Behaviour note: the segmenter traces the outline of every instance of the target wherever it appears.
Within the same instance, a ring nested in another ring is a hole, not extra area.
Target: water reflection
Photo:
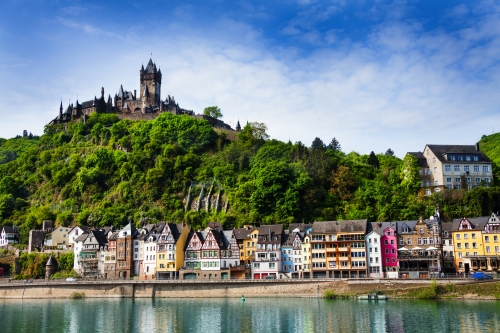
[[[74,300],[0,300],[0,332],[188,332],[391,332],[500,332],[499,303],[494,301],[427,301],[391,300],[384,302],[345,300],[330,301],[320,299],[249,298],[243,303],[238,299],[96,299]]]

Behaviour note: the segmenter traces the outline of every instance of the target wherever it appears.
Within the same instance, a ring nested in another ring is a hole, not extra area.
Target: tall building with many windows
[[[423,152],[409,152],[408,154],[415,156],[418,160],[420,171],[421,185],[427,195],[446,189],[455,189],[466,188],[470,189],[480,186],[491,186],[493,181],[492,162],[479,149],[479,145],[433,145],[427,144]]]

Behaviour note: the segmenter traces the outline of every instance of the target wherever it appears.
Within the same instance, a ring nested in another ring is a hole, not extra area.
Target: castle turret
[[[51,275],[55,273],[56,273],[57,267],[57,263],[53,257],[51,255],[46,264],[46,269],[45,280],[49,280]]]
[[[60,114],[60,119],[62,119],[62,110],[63,112],[62,100],[60,106],[60,111],[59,116]]]
[[[241,128],[239,120],[238,119],[236,127],[236,131],[239,132],[241,131]]]

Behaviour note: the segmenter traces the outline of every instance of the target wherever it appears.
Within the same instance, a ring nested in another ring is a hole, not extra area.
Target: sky
[[[283,141],[302,142],[308,147],[317,136],[327,145],[335,136],[345,152],[355,151],[361,154],[384,153],[389,147],[401,158],[409,151],[422,151],[426,144],[475,144],[481,137],[500,131],[500,1],[434,1],[275,0],[269,1],[176,0],[90,1],[39,0],[18,0],[1,3],[0,20],[0,137],[7,138],[22,134],[23,129],[41,136],[45,125],[58,115],[60,102],[65,108],[70,102],[90,100],[99,95],[102,87],[113,97],[121,85],[128,91],[139,90],[139,69],[152,58],[163,74],[161,97],[174,96],[181,107],[201,114],[206,106],[218,105],[224,115],[223,120],[234,127],[237,121],[266,123],[270,137]]]

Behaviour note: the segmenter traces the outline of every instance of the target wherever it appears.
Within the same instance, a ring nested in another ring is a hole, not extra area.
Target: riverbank
[[[0,299],[69,298],[73,295],[78,294],[90,298],[185,298],[238,297],[242,296],[251,297],[322,297],[326,291],[332,291],[337,294],[351,295],[353,296],[371,292],[376,290],[395,298],[402,298],[413,290],[430,287],[430,280],[250,280],[246,281],[230,280],[228,281],[88,281],[70,282],[60,281],[25,283],[13,282],[0,284]],[[468,284],[474,282],[461,280],[440,280],[436,283],[442,286]]]

